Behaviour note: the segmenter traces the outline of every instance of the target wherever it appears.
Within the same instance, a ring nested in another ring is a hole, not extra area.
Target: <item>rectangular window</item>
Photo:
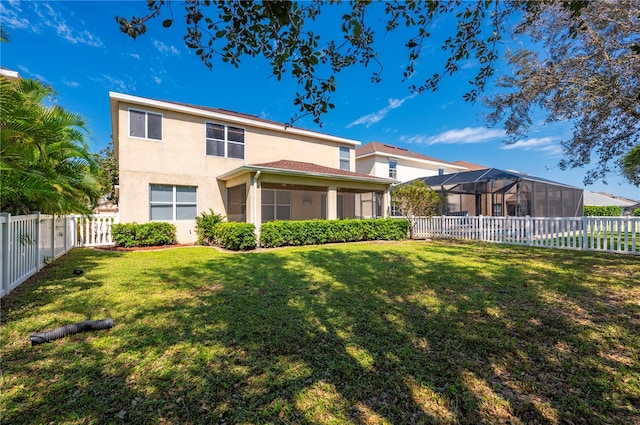
[[[340,165],[340,169],[350,171],[350,150],[349,148],[344,146],[340,146],[340,153],[339,157]]]
[[[282,190],[264,189],[261,190],[262,210],[262,223],[275,220],[291,220],[291,191],[287,190]]]
[[[206,123],[206,155],[231,158],[244,159],[244,129],[220,124],[210,123]]]
[[[190,186],[157,185],[153,184],[150,187],[150,221],[159,221],[194,220],[197,215],[197,187]]]
[[[162,140],[162,115],[160,114],[130,109],[129,112],[129,132],[131,137],[142,138],[156,140]]]
[[[393,159],[389,159],[389,178],[393,179],[397,179],[397,160]]]

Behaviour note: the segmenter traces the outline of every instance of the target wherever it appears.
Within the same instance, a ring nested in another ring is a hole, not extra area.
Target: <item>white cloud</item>
[[[135,91],[135,84],[128,84],[124,80],[117,78],[105,74],[100,77],[90,77],[90,79],[104,85],[108,90],[123,92],[131,92]]]
[[[34,7],[35,13],[42,19],[39,24],[32,27],[35,32],[39,32],[38,26],[45,26],[54,29],[58,35],[65,40],[73,44],[85,44],[92,47],[101,47],[104,45],[101,40],[86,29],[77,30],[68,24],[62,14],[58,12],[48,3],[34,3]]]
[[[4,1],[0,2],[0,20],[2,23],[2,25],[10,28],[21,29],[29,28],[30,24],[29,20],[25,18],[20,16],[22,14],[22,10],[18,1],[12,1],[14,0],[6,2]]]
[[[176,56],[180,56],[180,52],[176,47],[167,45],[158,40],[154,40],[154,45],[159,52],[165,55],[167,55],[172,54]]]
[[[129,56],[137,60],[140,60],[141,59],[139,54],[135,53],[131,53],[130,55],[129,53]]]
[[[430,145],[435,144],[463,144],[482,143],[501,138],[503,138],[506,134],[504,130],[491,129],[483,127],[465,127],[467,128],[449,130],[432,137],[416,136],[412,139],[418,138],[413,143],[425,143]]]
[[[75,81],[65,81],[67,80],[63,81],[64,84],[70,87],[76,88],[81,86],[79,82]]]
[[[160,77],[156,76],[154,76],[154,81],[156,84],[160,84],[162,83],[162,79]]]
[[[363,116],[359,118],[351,123],[347,125],[347,128],[357,125],[364,124],[367,128],[376,123],[382,120],[389,112],[402,106],[404,102],[415,97],[417,95],[413,94],[401,99],[388,99],[388,105],[384,108],[380,110]]]
[[[512,144],[504,145],[501,149],[509,150],[514,149],[522,149],[527,150],[538,149],[541,147],[547,146],[553,142],[553,138],[549,137],[545,137],[543,138],[535,138],[524,140],[520,140]]]
[[[22,77],[25,77],[34,79],[38,80],[47,84],[51,84],[46,78],[39,74],[31,72],[28,68],[22,65],[18,65],[18,69],[21,71]]]
[[[528,151],[537,151],[546,152],[552,155],[556,155],[561,153],[561,147],[556,143],[554,138],[550,137],[544,137],[542,138],[533,138],[524,140],[520,140],[516,142],[511,144],[507,144],[501,147],[501,149],[508,150],[518,149]]]

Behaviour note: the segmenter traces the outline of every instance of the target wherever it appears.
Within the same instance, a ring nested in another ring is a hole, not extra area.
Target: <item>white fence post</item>
[[[8,293],[9,285],[9,264],[11,245],[10,247],[11,214],[7,213],[0,213],[0,232],[1,254],[0,252],[1,259],[0,278],[2,279],[0,287],[0,296],[4,296]]]

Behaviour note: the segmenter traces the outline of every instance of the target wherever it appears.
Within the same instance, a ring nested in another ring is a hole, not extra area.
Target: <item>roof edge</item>
[[[331,142],[356,146],[362,145],[360,141],[353,140],[314,131],[288,126],[284,124],[280,125],[256,119],[245,118],[219,112],[208,111],[195,106],[187,106],[166,101],[152,99],[110,91],[109,96],[110,100],[124,101],[137,104],[185,113],[202,116],[215,119],[221,119],[238,124],[254,126],[260,128],[314,138]]]

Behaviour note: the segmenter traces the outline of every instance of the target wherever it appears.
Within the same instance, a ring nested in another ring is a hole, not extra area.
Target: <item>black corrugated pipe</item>
[[[61,327],[48,331],[36,333],[30,336],[32,346],[41,344],[70,335],[82,332],[113,328],[114,322],[112,318],[107,318],[100,320],[93,320],[85,321]]]

